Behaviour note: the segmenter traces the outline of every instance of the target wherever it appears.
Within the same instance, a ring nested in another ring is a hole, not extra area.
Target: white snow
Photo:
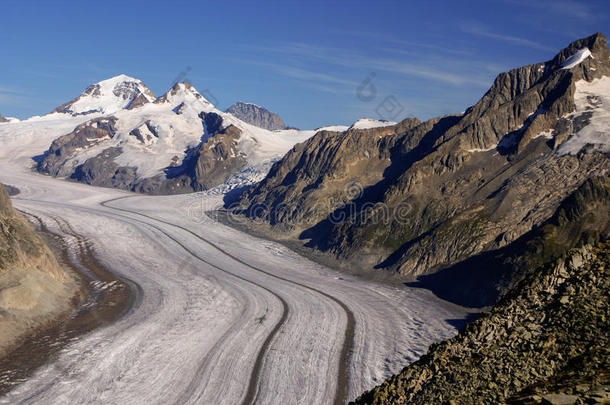
[[[488,148],[482,149],[480,148],[468,149],[467,152],[472,153],[481,152],[485,152],[493,150],[497,148],[498,144],[495,144]]]
[[[343,132],[349,129],[350,128],[349,126],[341,125],[330,125],[332,126],[327,126],[319,128],[316,129],[315,132],[323,131],[336,132]]]
[[[155,101],[150,90],[139,80],[122,74],[97,83],[93,86],[99,86],[99,95],[97,90],[87,94],[83,94],[68,108],[74,113],[78,114],[93,111],[104,114],[112,114],[127,107],[137,94],[142,93],[150,101]]]
[[[572,113],[573,117],[587,111],[593,112],[588,125],[583,128],[577,133],[568,138],[558,149],[558,154],[577,154],[585,145],[590,144],[597,150],[608,152],[610,151],[610,77],[605,76],[590,82],[583,80],[576,82],[575,100],[576,108],[576,112]]]
[[[7,122],[0,122],[0,125],[5,124],[12,123],[16,123],[21,121],[17,118],[13,117],[4,117],[6,121]]]
[[[212,104],[202,96],[194,87],[187,83],[181,82],[182,83],[177,83],[167,92],[155,102],[159,104],[169,104],[174,108],[183,103],[192,107],[197,106],[204,106],[209,109]]]
[[[577,51],[576,53],[565,60],[562,65],[562,69],[570,69],[576,66],[584,61],[588,57],[592,56],[590,50],[586,47]]]
[[[389,121],[383,120],[377,120],[366,118],[362,118],[351,125],[350,128],[357,129],[367,129],[381,127],[396,125],[396,122]]]
[[[1,398],[0,403],[43,404],[87,403],[92,404],[159,404],[176,403],[229,404],[242,403],[260,347],[285,313],[287,318],[264,353],[257,385],[257,404],[333,403],[346,327],[346,312],[334,301],[308,288],[315,288],[342,301],[355,317],[354,342],[350,355],[347,384],[349,401],[421,356],[432,342],[455,335],[455,329],[446,320],[463,319],[466,311],[438,299],[425,290],[364,281],[311,262],[279,244],[256,238],[215,222],[204,214],[221,203],[222,196],[203,193],[161,197],[141,196],[117,190],[92,187],[36,174],[30,170],[31,157],[42,153],[56,134],[78,125],[85,117],[49,117],[0,127],[0,181],[18,187],[22,192],[12,200],[17,208],[38,215],[52,231],[61,233],[57,221],[66,221],[91,244],[97,256],[110,269],[141,287],[137,305],[116,322],[74,339],[49,362]],[[109,206],[135,211],[130,213],[100,206],[99,202],[118,197],[130,198],[112,202]],[[200,236],[223,248],[226,254],[200,240]],[[244,263],[266,270],[268,274],[247,267]]]
[[[278,131],[269,131],[246,123],[229,114],[219,110],[196,91],[195,87],[180,82],[153,103],[149,103],[131,110],[124,109],[130,101],[114,95],[114,89],[124,89],[124,84],[142,86],[141,81],[122,75],[114,78],[99,82],[101,96],[86,95],[82,97],[71,107],[74,112],[95,110],[100,112],[74,117],[70,114],[55,113],[40,117],[33,117],[20,123],[13,123],[7,132],[12,136],[25,132],[36,131],[37,126],[33,126],[33,122],[45,122],[39,135],[48,140],[48,145],[57,137],[71,132],[78,123],[103,116],[111,115],[117,118],[117,135],[112,139],[106,139],[86,149],[79,151],[68,159],[67,167],[74,167],[97,155],[109,147],[122,147],[122,154],[115,159],[116,163],[122,166],[137,166],[137,175],[141,178],[153,177],[162,173],[177,158],[181,163],[187,149],[194,147],[207,138],[202,121],[198,116],[200,112],[213,112],[223,117],[223,128],[232,124],[242,130],[242,134],[237,143],[237,152],[245,154],[249,166],[229,182],[235,187],[251,183],[260,179],[269,169],[272,163],[281,157],[296,144],[304,141],[314,135],[316,131],[290,129]],[[158,136],[144,143],[128,133],[137,127],[147,132],[145,121],[149,121],[157,130]],[[180,114],[175,113],[175,108],[181,105]],[[332,127],[341,130],[348,127]]]

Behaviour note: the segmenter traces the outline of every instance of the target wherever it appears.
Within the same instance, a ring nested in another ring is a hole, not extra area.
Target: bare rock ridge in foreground
[[[487,270],[492,271],[498,262],[513,270],[514,285],[490,311],[461,330],[458,336],[430,347],[426,355],[356,400],[356,404],[508,403],[513,404],[587,404],[608,403],[610,399],[610,306],[607,293],[610,286],[610,178],[590,179],[565,201],[551,219],[539,230],[526,235],[510,253],[488,259]]]
[[[54,256],[44,242],[31,228],[25,219],[13,209],[7,192],[4,186],[0,184],[0,357],[5,356],[20,339],[33,332],[36,328],[46,324],[53,319],[71,311],[73,306],[72,301],[77,293],[77,282],[59,265]]]
[[[280,117],[276,114],[271,112],[263,107],[254,104],[241,102],[237,102],[224,111],[231,114],[243,121],[262,128],[273,131],[286,129],[286,126]]]
[[[423,122],[409,118],[395,125],[369,129],[350,129],[339,134],[321,131],[304,143],[297,145],[273,166],[265,179],[245,190],[237,203],[230,207],[233,213],[257,220],[256,229],[275,239],[303,240],[306,246],[336,259],[337,266],[385,270],[410,280],[448,268],[473,256],[503,248],[546,221],[564,200],[589,178],[608,175],[610,144],[610,53],[606,39],[601,33],[571,43],[550,61],[519,68],[500,74],[480,101],[460,115],[446,116]],[[470,304],[485,305],[493,303],[498,292],[494,289],[493,293]]]

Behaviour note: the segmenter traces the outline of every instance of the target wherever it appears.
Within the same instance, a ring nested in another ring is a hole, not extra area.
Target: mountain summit
[[[86,88],[82,94],[76,98],[56,108],[53,112],[70,114],[74,116],[79,115],[85,115],[93,113],[110,114],[114,113],[122,109],[132,109],[155,100],[155,95],[150,89],[139,80],[122,74],[106,80],[101,81]]]
[[[225,112],[229,113],[243,121],[262,128],[273,131],[286,129],[286,126],[282,120],[277,114],[273,113],[266,109],[257,105],[251,103],[237,102],[228,108]]]
[[[37,169],[42,173],[64,177],[94,185],[113,187],[154,194],[172,194],[203,190],[220,185],[241,171],[246,171],[233,186],[256,181],[266,174],[272,162],[278,159],[296,143],[313,135],[314,131],[285,130],[272,132],[252,125],[218,109],[207,100],[188,82],[178,83],[158,98],[139,80],[122,75],[89,86],[80,96],[56,109],[58,125],[71,128],[52,142],[50,147],[38,162]]]

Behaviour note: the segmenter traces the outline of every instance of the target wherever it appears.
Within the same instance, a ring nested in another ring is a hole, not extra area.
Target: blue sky
[[[80,94],[87,85],[123,73],[140,79],[159,96],[178,78],[185,78],[222,109],[239,100],[257,103],[278,113],[287,124],[303,128],[314,128],[331,124],[348,124],[362,117],[400,119],[411,115],[423,119],[464,110],[483,95],[499,72],[552,58],[557,51],[575,39],[600,31],[610,35],[610,2],[565,0],[549,1],[518,0],[464,1],[317,1],[297,2],[279,1],[141,2],[34,2],[9,0],[2,2],[0,20],[1,55],[0,72],[0,115],[22,118],[43,114]]]

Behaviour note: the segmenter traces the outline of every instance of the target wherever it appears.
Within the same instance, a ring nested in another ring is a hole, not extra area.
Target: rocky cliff
[[[59,265],[54,256],[44,242],[31,228],[24,218],[13,209],[6,189],[0,183],[0,357],[4,356],[20,338],[32,332],[38,327],[72,309],[72,300],[78,288],[76,281]]]
[[[0,117],[0,123],[7,122],[8,122],[7,118],[6,120],[1,114]]]
[[[446,268],[474,255],[505,247],[552,216],[561,202],[590,177],[607,174],[610,167],[608,157],[610,124],[606,118],[610,107],[610,52],[604,35],[597,34],[572,43],[547,62],[526,66],[498,75],[492,86],[479,102],[460,115],[441,117],[424,122],[408,119],[396,125],[369,129],[350,129],[339,134],[322,132],[294,148],[280,161],[274,165],[266,178],[243,193],[238,204],[229,207],[234,214],[247,216],[263,226],[257,226],[260,231],[276,239],[302,239],[308,247],[340,259],[336,265],[383,269],[410,279]],[[590,50],[590,55],[573,61],[585,49]]]
[[[286,129],[286,126],[282,120],[277,114],[273,113],[266,109],[257,105],[249,103],[237,102],[224,111],[231,114],[241,120],[261,128],[273,131]]]

